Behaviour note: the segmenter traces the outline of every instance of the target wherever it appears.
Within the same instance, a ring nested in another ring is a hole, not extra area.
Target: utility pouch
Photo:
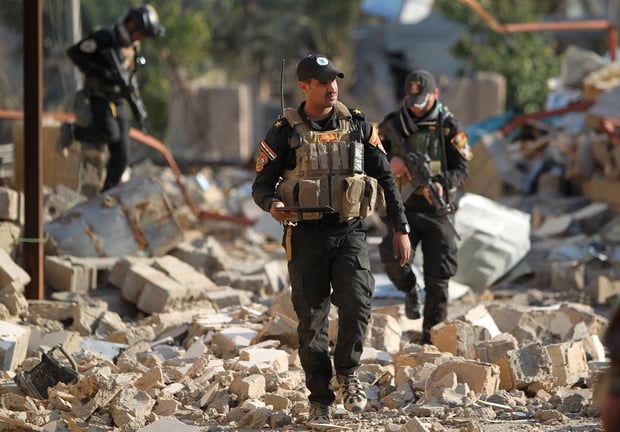
[[[83,88],[76,93],[74,100],[74,111],[76,118],[77,124],[83,127],[89,127],[93,122],[93,118],[91,102],[91,90],[87,88]]]
[[[362,176],[335,176],[332,183],[333,188],[334,202],[336,211],[340,213],[341,220],[345,220],[350,217],[360,217],[360,205],[363,198],[365,187],[365,183]]]
[[[42,358],[40,363],[29,371],[18,372],[14,379],[17,385],[29,396],[40,399],[48,399],[48,387],[54,387],[59,381],[69,385],[79,381],[80,376],[77,370],[77,365],[73,357],[64,350],[60,344],[54,347],[47,353],[42,353]],[[71,364],[72,368],[66,366],[50,354],[59,349]]]
[[[378,183],[376,179],[372,177],[366,177],[365,180],[364,194],[360,204],[360,217],[367,217],[373,214],[377,201],[377,195]]]
[[[321,205],[320,194],[320,179],[304,179],[299,181],[299,205],[302,207],[312,207]],[[300,219],[310,220],[314,220],[322,218],[322,213],[306,212],[304,213],[299,213]]]

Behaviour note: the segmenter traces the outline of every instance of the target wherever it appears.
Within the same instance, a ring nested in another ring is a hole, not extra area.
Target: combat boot
[[[339,390],[341,391],[342,400],[345,410],[352,412],[359,412],[365,409],[367,404],[367,396],[356,374],[351,374],[347,375],[337,375],[336,379],[339,386]]]
[[[422,312],[421,290],[419,286],[415,284],[414,288],[406,294],[405,301],[405,314],[408,319],[415,320],[419,319],[422,315],[421,310]]]

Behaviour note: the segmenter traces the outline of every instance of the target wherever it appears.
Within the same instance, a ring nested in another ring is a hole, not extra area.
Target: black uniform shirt
[[[272,126],[259,146],[260,153],[257,160],[256,168],[257,174],[252,187],[252,196],[257,205],[268,212],[272,203],[276,198],[276,187],[286,169],[290,170],[294,169],[296,164],[295,151],[289,144],[289,139],[293,134],[294,130],[285,118],[281,117]],[[361,130],[364,147],[364,169],[366,174],[377,179],[385,194],[387,215],[395,225],[406,223],[403,204],[387,159],[382,149],[377,133],[359,110],[351,109],[353,123]],[[332,110],[331,116],[325,121],[318,122],[308,119],[303,110],[304,101],[297,110],[312,129],[320,131],[334,130],[338,128],[338,123],[336,109]]]

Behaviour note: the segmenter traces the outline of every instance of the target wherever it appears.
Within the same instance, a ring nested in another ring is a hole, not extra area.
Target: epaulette
[[[289,124],[288,121],[285,117],[281,116],[272,124],[272,127],[279,128],[281,127]]]
[[[353,117],[363,120],[365,120],[365,113],[360,110],[356,108],[349,108],[349,110]]]

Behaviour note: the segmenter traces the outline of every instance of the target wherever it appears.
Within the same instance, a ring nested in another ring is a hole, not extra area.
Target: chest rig
[[[404,153],[415,152],[428,155],[430,159],[429,166],[433,176],[443,175],[443,169],[445,169],[445,149],[441,134],[443,133],[441,126],[442,121],[434,121],[430,122],[425,122],[415,123],[418,129],[405,138],[405,143],[408,148],[400,149]]]
[[[378,186],[375,178],[364,175],[364,146],[362,142],[361,132],[357,129],[351,119],[351,114],[344,104],[337,102],[335,106],[338,125],[337,129],[325,131],[313,130],[306,124],[297,110],[288,107],[283,114],[295,131],[290,143],[295,152],[296,165],[294,169],[285,171],[277,189],[278,197],[288,206],[296,207],[315,206],[329,206],[335,209],[341,221],[356,217],[366,217],[372,214],[376,203]],[[298,212],[296,221],[309,220],[317,220],[323,217],[323,213],[315,212]]]

